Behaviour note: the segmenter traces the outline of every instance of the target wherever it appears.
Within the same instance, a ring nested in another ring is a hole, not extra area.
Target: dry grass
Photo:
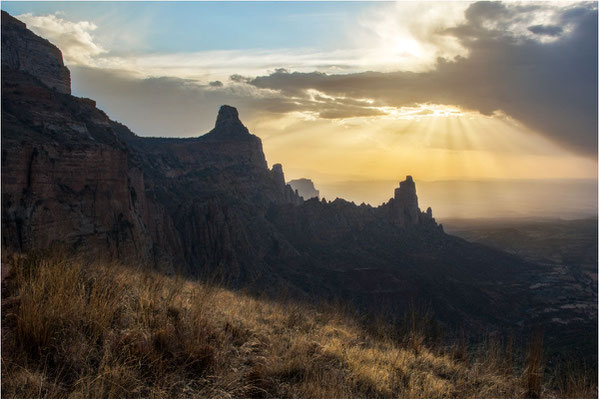
[[[543,340],[542,333],[538,328],[529,341],[527,352],[526,365],[523,376],[527,390],[527,396],[531,398],[540,398],[542,393],[543,373],[544,366],[543,359]]]
[[[400,336],[381,321],[375,329],[367,330],[353,318],[335,308],[326,310],[253,298],[242,294],[149,271],[108,264],[87,266],[59,255],[14,258],[11,278],[3,291],[3,297],[12,296],[18,299],[2,309],[2,397],[79,397],[90,398],[151,397],[266,397],[337,398],[406,397],[410,398],[559,396],[596,397],[596,384],[578,380],[563,383],[563,389],[548,390],[540,374],[542,355],[520,374],[513,371],[513,365],[506,366],[506,346],[489,342],[479,357],[468,353],[463,341],[453,349],[428,347],[415,315],[407,316],[406,331]]]

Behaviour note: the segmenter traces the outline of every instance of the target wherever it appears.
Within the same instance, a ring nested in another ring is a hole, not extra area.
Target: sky
[[[262,140],[268,164],[282,163],[287,179],[310,177],[328,197],[344,194],[357,202],[379,203],[389,197],[394,185],[369,194],[365,183],[398,181],[410,173],[417,181],[592,180],[597,180],[597,2],[182,2],[3,2],[1,7],[27,24],[29,28],[58,46],[72,75],[73,95],[94,98],[100,108],[141,136],[192,137],[210,131],[221,103],[236,106],[245,125]],[[364,183],[362,192],[339,189]]]

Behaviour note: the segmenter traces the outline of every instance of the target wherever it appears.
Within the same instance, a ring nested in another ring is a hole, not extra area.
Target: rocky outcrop
[[[24,24],[2,12],[2,248],[6,251],[24,251],[51,246],[55,243],[63,243],[91,259],[119,259],[127,262],[154,265],[170,270],[176,262],[177,235],[173,235],[172,224],[162,205],[147,197],[145,191],[145,177],[139,161],[116,133],[109,118],[95,107],[95,101],[71,96],[68,70],[63,66],[60,51],[48,42],[27,30]]]
[[[398,204],[404,211],[407,216],[415,220],[419,211],[418,205],[418,201],[415,184],[413,180],[412,176],[406,176],[406,180],[399,182],[399,187],[395,189],[394,198]]]
[[[285,202],[297,205],[302,203],[302,199],[296,190],[288,184],[285,183],[285,178],[283,170],[281,164],[273,164],[271,171],[272,177],[279,191],[282,195]]]
[[[93,258],[117,258],[130,261],[153,262],[152,242],[143,218],[145,203],[143,174],[140,168],[132,163],[126,148],[111,129],[108,118],[88,103],[68,95],[59,93],[39,84],[37,79],[25,73],[2,66],[2,244],[4,249],[20,251],[46,247],[55,242],[65,242]]]
[[[305,200],[313,198],[319,198],[319,191],[315,187],[313,183],[310,179],[303,178],[299,179],[288,181],[288,183],[293,189],[297,191],[300,196]]]
[[[237,139],[245,137],[250,137],[251,135],[248,129],[242,123],[239,118],[238,110],[236,108],[226,105],[222,105],[219,109],[215,126],[212,130],[205,135],[205,138],[212,139]]]
[[[418,205],[418,201],[415,184],[411,176],[406,176],[405,180],[400,182],[399,187],[395,189],[394,195],[393,199],[389,202],[390,213],[390,218],[396,223],[401,226],[409,226],[418,224],[420,221],[420,215],[421,213]]]
[[[47,86],[56,90],[61,93],[71,94],[70,72],[64,65],[61,51],[48,41],[34,34],[26,28],[25,24],[6,13],[2,11],[1,23],[2,27],[2,45],[1,60],[2,66],[14,70],[26,72],[37,78]]]
[[[297,205],[303,201],[285,182],[282,166],[276,164],[269,170],[263,153],[261,140],[249,132],[238,118],[238,110],[229,106],[221,106],[214,129],[201,137],[186,139],[147,138],[138,137],[121,124],[113,123],[113,127],[119,136],[139,158],[146,177],[146,195],[158,199],[170,215],[180,240],[187,270],[190,274],[220,273],[225,270],[229,282],[245,282],[258,279],[260,275],[264,276],[271,267],[265,262],[276,234],[264,216],[273,205]],[[242,131],[236,133],[231,130],[236,129]]]
[[[412,226],[423,225],[433,228],[438,228],[442,230],[442,228],[438,227],[432,215],[432,210],[429,206],[425,212],[421,212],[418,203],[418,198],[416,192],[416,186],[411,176],[406,176],[406,180],[399,182],[399,187],[395,189],[393,198],[381,207],[388,210],[388,217],[394,224],[403,228]]]
[[[283,171],[282,166],[281,164],[274,164],[272,167],[271,172],[276,184],[280,186],[284,186],[285,184],[285,179]]]

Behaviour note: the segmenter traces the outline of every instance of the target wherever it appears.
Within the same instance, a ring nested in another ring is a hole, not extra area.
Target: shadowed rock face
[[[410,212],[418,210],[418,201],[416,193],[416,189],[415,184],[411,176],[406,176],[405,180],[399,183],[399,187],[394,191],[394,197],[398,202],[404,206],[404,208]]]
[[[283,171],[282,166],[281,164],[275,164],[272,166],[272,170],[273,178],[279,185],[284,186],[285,184],[285,179]]]
[[[240,120],[237,109],[227,105],[222,105],[219,110],[214,129],[204,136],[207,138],[230,139],[238,139],[245,136],[249,138],[250,133]]]
[[[70,73],[63,63],[62,54],[59,49],[48,41],[34,34],[26,28],[25,24],[2,11],[2,47],[1,58],[2,66],[29,73],[39,79],[47,86],[56,89],[59,93],[71,94],[70,79]]]
[[[267,292],[285,288],[285,292],[303,296],[338,296],[375,309],[384,303],[402,311],[413,298],[429,303],[443,320],[474,325],[518,320],[526,300],[507,295],[522,282],[523,263],[518,259],[444,234],[429,212],[419,211],[414,181],[409,177],[400,184],[393,199],[379,207],[359,206],[338,198],[332,202],[302,199],[286,182],[281,164],[268,168],[260,140],[241,123],[236,108],[221,106],[213,130],[201,137],[185,139],[138,137],[125,126],[110,120],[91,100],[69,96],[60,51],[3,13],[2,37],[2,246],[5,251],[25,251],[62,242],[92,258],[107,258],[152,265],[171,271],[177,269],[191,275],[218,274],[233,286],[249,286]],[[33,53],[22,53],[24,43],[35,43]]]
[[[128,262],[155,263],[159,254],[155,249],[152,232],[154,226],[148,215],[160,211],[160,206],[147,201],[144,195],[144,175],[138,164],[132,159],[126,146],[111,128],[111,122],[107,116],[95,107],[95,102],[70,96],[69,70],[63,66],[61,52],[47,41],[31,33],[21,22],[2,12],[2,244],[3,250],[22,251],[47,247],[60,241],[94,259],[121,259]]]
[[[418,199],[416,193],[416,189],[415,184],[411,176],[406,176],[405,180],[401,182],[399,187],[395,189],[394,197],[390,203],[391,213],[391,218],[397,223],[402,226],[418,225],[423,217],[432,217],[432,211],[422,216],[418,204]]]
[[[132,162],[126,147],[110,128],[110,120],[87,102],[42,86],[39,80],[25,73],[8,69],[2,66],[2,244],[4,249],[22,251],[46,247],[57,241],[65,242],[93,258],[117,258],[130,261],[152,262],[153,258],[150,225],[143,222],[144,214],[149,212],[144,196],[144,178],[141,169]]]

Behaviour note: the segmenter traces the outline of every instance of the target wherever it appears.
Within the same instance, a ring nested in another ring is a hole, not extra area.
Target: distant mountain
[[[300,179],[292,180],[286,183],[289,185],[305,200],[313,198],[319,198],[319,191],[315,187],[313,182],[309,179],[305,178]]]
[[[260,138],[249,133],[235,108],[225,105],[219,109],[214,129],[200,137],[185,139],[140,137],[96,108],[94,101],[70,96],[70,81],[57,48],[27,30],[22,23],[2,11],[2,247],[5,252],[26,251],[61,243],[91,259],[116,259],[194,276],[211,276],[233,287],[245,286],[264,294],[277,295],[283,293],[308,300],[316,298],[341,298],[375,312],[400,313],[412,302],[429,305],[440,320],[450,324],[483,328],[524,326],[529,322],[527,311],[534,299],[527,294],[532,264],[512,255],[445,234],[442,227],[436,223],[430,208],[423,213],[419,208],[415,182],[409,175],[397,188],[392,199],[378,207],[354,204],[344,200],[304,199],[287,183],[280,163],[268,169]]]

